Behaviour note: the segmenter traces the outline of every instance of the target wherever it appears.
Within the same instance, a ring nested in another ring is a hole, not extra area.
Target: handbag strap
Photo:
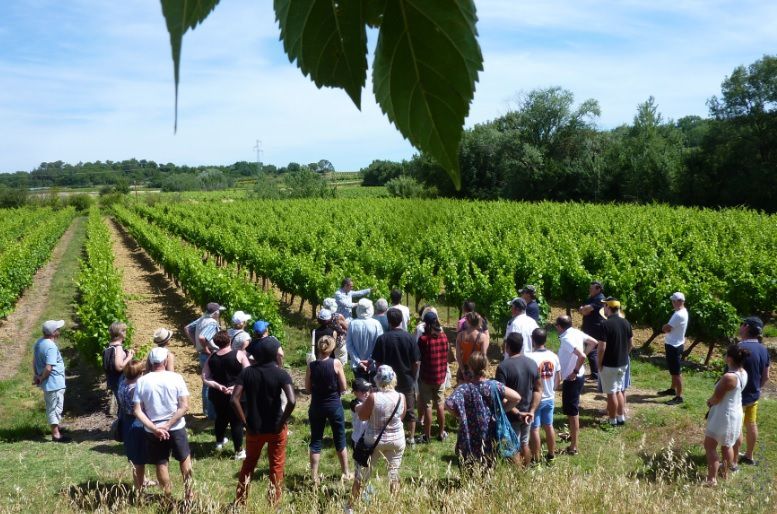
[[[398,410],[400,404],[402,400],[401,393],[398,393],[399,397],[396,405],[394,409],[379,433],[376,438],[374,443],[372,446],[371,452],[375,450],[381,439],[384,432],[394,416]]]

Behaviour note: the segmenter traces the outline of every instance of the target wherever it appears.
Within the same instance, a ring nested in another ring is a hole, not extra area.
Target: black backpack
[[[116,374],[115,365],[114,366],[115,356],[115,347],[110,345],[104,349],[102,358],[103,358],[102,366],[104,371],[108,374]]]

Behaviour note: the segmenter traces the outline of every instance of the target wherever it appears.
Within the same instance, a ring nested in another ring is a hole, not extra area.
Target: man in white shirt
[[[541,425],[545,433],[548,452],[546,457],[547,461],[552,461],[555,457],[555,433],[553,425],[555,390],[561,382],[561,376],[560,372],[561,366],[557,355],[546,348],[547,334],[544,329],[538,328],[532,332],[532,339],[534,351],[527,356],[537,364],[539,377],[542,384],[541,400],[533,419],[530,438],[531,451],[535,462],[540,462],[541,450],[541,440],[539,431]]]
[[[390,294],[391,302],[391,308],[397,308],[402,313],[403,319],[399,327],[403,330],[408,331],[408,326],[410,314],[409,308],[401,304],[402,291],[397,289],[393,289]]]
[[[165,347],[155,347],[149,353],[149,362],[152,368],[151,372],[138,379],[133,400],[135,416],[145,427],[149,463],[155,464],[158,481],[166,496],[171,496],[171,485],[168,464],[171,452],[175,459],[179,461],[181,472],[184,480],[185,500],[191,500],[193,493],[191,458],[184,416],[188,410],[189,402],[189,393],[181,374],[165,370],[168,351]]]
[[[670,298],[674,311],[667,324],[661,328],[665,336],[665,351],[667,364],[671,377],[671,388],[658,392],[658,396],[675,396],[665,404],[670,405],[678,405],[683,403],[683,386],[681,372],[681,360],[684,349],[685,336],[689,319],[689,314],[685,307],[685,295],[681,292],[674,292]]]
[[[558,355],[560,364],[560,371],[562,382],[562,412],[567,416],[570,429],[570,444],[565,451],[570,455],[576,455],[578,451],[579,413],[579,402],[585,381],[585,371],[584,363],[587,355],[598,342],[595,338],[589,336],[580,330],[572,327],[572,319],[565,315],[557,318],[555,324],[559,337],[560,343]]]
[[[532,334],[535,329],[539,328],[535,320],[526,314],[526,310],[527,306],[526,302],[523,298],[517,297],[507,304],[511,307],[512,318],[508,324],[505,335],[505,339],[512,333],[520,333],[525,343],[522,354],[527,356],[532,353],[533,349],[531,344],[532,338]]]
[[[349,277],[342,280],[341,287],[335,294],[335,300],[337,304],[337,313],[343,316],[346,320],[350,321],[352,318],[352,310],[357,304],[353,302],[353,298],[369,295],[371,292],[371,288],[353,291],[353,280]]]

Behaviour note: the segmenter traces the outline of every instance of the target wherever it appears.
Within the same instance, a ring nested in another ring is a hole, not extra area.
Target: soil
[[[123,288],[128,297],[127,303],[129,320],[133,328],[133,345],[136,350],[144,345],[153,344],[153,333],[159,328],[165,327],[174,333],[168,348],[175,356],[175,371],[182,375],[190,392],[190,413],[199,417],[202,413],[202,399],[200,393],[202,386],[197,352],[182,331],[182,327],[201,316],[200,309],[186,299],[182,291],[167,279],[163,271],[152,259],[120,225],[114,221],[108,222],[114,247],[115,266],[123,272]]]
[[[17,373],[31,335],[39,333],[40,329],[38,323],[48,303],[48,297],[47,292],[51,286],[56,271],[62,258],[63,254],[74,234],[74,226],[72,223],[56,245],[48,262],[38,270],[33,279],[32,285],[26,290],[17,303],[13,312],[4,320],[0,324],[0,345],[3,349],[4,358],[0,360],[0,380],[9,379]]]

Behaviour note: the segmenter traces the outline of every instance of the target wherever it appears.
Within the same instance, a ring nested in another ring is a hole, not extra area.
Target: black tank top
[[[238,350],[233,350],[228,353],[223,355],[219,355],[213,352],[208,361],[208,365],[210,370],[211,379],[227,387],[233,386],[243,367],[237,357]]]
[[[331,406],[340,403],[340,395],[337,374],[334,368],[334,359],[317,360],[310,363],[311,374],[312,404],[320,406]]]

